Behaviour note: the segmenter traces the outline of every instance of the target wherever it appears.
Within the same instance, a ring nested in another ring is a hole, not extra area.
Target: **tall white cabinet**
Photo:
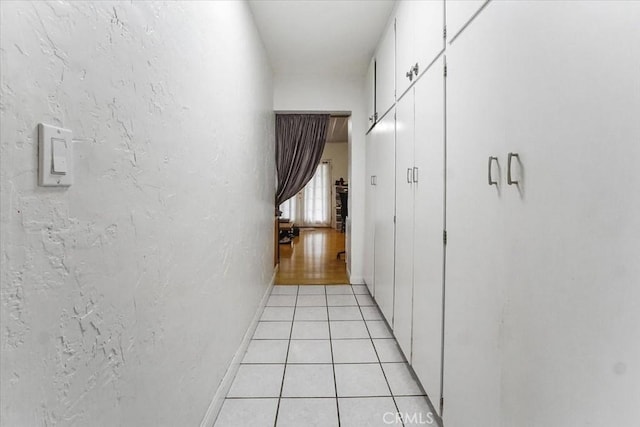
[[[444,52],[439,51],[426,72],[422,70],[408,83],[399,81],[411,48],[401,41],[413,37],[413,47],[425,40],[416,30],[401,26],[418,15],[411,12],[432,2],[400,1],[395,13],[395,71],[397,90],[389,113],[372,129],[367,141],[367,162],[373,164],[370,175],[386,176],[385,198],[394,197],[395,215],[381,200],[379,176],[366,209],[373,208],[374,255],[370,255],[375,297],[404,352],[446,427],[578,426],[591,425],[637,426],[640,412],[640,173],[640,2],[616,1],[545,2],[445,1],[448,44]]]

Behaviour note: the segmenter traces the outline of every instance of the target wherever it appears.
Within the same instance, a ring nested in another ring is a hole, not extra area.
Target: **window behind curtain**
[[[300,226],[331,226],[331,166],[330,162],[323,161],[318,167],[313,177],[300,193],[283,203],[280,207],[283,218],[288,218]]]

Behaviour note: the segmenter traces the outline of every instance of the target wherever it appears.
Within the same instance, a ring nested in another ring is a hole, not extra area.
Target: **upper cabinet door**
[[[375,56],[376,58],[376,112],[378,115],[378,121],[392,107],[395,101],[395,33],[393,20],[391,21],[382,39]]]
[[[446,17],[447,39],[449,42],[458,35],[461,31],[477,13],[480,9],[484,7],[489,0],[446,0]]]
[[[397,7],[395,22],[396,28],[396,73],[397,97],[400,98],[409,87],[411,83],[416,77],[413,73],[414,57],[414,24],[413,13],[415,1],[401,1]]]
[[[375,124],[376,120],[375,98],[376,96],[376,60],[374,56],[371,61],[367,72],[365,85],[365,94],[367,102],[367,115],[368,119],[367,130],[371,128]]]
[[[418,63],[418,74],[421,74],[435,59],[444,49],[445,45],[444,30],[444,0],[436,0],[434,1],[422,1],[412,2],[414,11],[413,15],[414,19],[414,65]]]
[[[396,74],[397,98],[401,98],[406,91],[416,79],[435,59],[444,49],[444,0],[417,1],[406,0],[399,3],[396,14]]]

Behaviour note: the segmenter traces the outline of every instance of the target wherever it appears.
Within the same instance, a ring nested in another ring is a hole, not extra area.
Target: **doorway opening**
[[[344,206],[345,196],[339,194],[348,192],[349,162],[350,113],[331,113],[327,134],[327,138],[320,163],[313,177],[300,192],[280,205],[279,209],[282,213],[279,221],[278,240],[278,260],[279,266],[275,284],[285,285],[318,284],[349,284],[349,278],[347,272],[346,245],[348,229],[345,225],[346,216],[348,209]]]

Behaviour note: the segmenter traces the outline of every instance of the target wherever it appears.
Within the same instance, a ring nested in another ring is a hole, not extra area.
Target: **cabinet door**
[[[415,214],[413,268],[414,279],[413,300],[413,336],[412,365],[433,404],[437,408],[441,396],[443,293],[444,243],[443,243],[445,186],[444,85],[443,69],[445,60],[441,58],[422,78],[414,87],[415,93],[415,161],[416,171],[414,187],[415,195],[414,210]]]
[[[414,19],[413,14],[416,2],[412,0],[409,1],[405,0],[398,3],[395,20],[396,30],[396,73],[397,97],[400,99],[416,76],[412,74],[410,78],[407,76],[415,62],[414,53]]]
[[[422,73],[435,59],[444,49],[445,45],[444,32],[444,0],[434,0],[430,1],[410,1],[413,3],[414,35],[414,46],[413,63],[418,65],[418,74]]]
[[[504,176],[500,177],[496,166],[493,177],[500,184],[488,185],[488,156],[498,156],[501,167],[505,167],[505,155],[509,146],[502,131],[504,124],[502,114],[503,93],[499,80],[492,78],[498,65],[494,58],[486,55],[501,33],[495,30],[505,24],[501,20],[483,15],[481,25],[477,21],[472,37],[461,38],[447,50],[446,107],[447,140],[446,223],[448,238],[446,249],[445,337],[443,386],[444,406],[443,418],[446,427],[499,427],[501,402],[501,334],[504,303],[505,267],[504,240],[509,231],[504,228]]]
[[[380,119],[395,103],[395,32],[392,20],[388,26],[376,53],[376,111]]]
[[[507,252],[506,299],[502,351],[502,426],[524,425],[543,426],[553,420],[555,425],[572,426],[596,425],[635,426],[640,418],[640,373],[636,368],[640,359],[640,139],[640,2],[621,2],[561,2],[492,2],[474,24],[473,34],[490,20],[510,36],[492,39],[492,45],[483,47],[485,61],[496,64],[492,73],[474,76],[475,85],[500,86],[501,112],[501,131],[508,144],[503,156],[512,151],[520,155],[511,165],[518,184],[505,187]]]
[[[367,179],[365,183],[366,192],[365,199],[365,221],[364,264],[364,281],[368,288],[371,295],[375,295],[374,282],[374,262],[375,240],[375,194],[376,196],[375,175],[376,145],[374,141],[376,129],[374,128],[365,138],[366,164],[365,168]]]
[[[375,298],[384,316],[391,325],[393,321],[394,271],[394,230],[395,196],[395,123],[393,110],[380,121],[375,127],[376,161],[376,187],[375,210],[376,214],[375,225],[375,253],[374,258]]]
[[[376,111],[375,106],[375,101],[376,81],[376,59],[373,57],[368,68],[367,73],[365,80],[365,94],[367,102],[367,110],[368,124],[367,129],[370,129],[375,123],[376,119],[375,115]]]
[[[460,33],[462,29],[468,30],[468,27],[464,28],[479,10],[488,3],[489,0],[446,0],[445,6],[446,8],[446,17],[447,39],[450,40]]]
[[[396,174],[395,178],[396,192],[395,275],[394,318],[393,328],[395,336],[408,361],[411,357],[411,344],[413,281],[414,207],[413,175],[414,159],[414,103],[413,88],[396,104]]]

